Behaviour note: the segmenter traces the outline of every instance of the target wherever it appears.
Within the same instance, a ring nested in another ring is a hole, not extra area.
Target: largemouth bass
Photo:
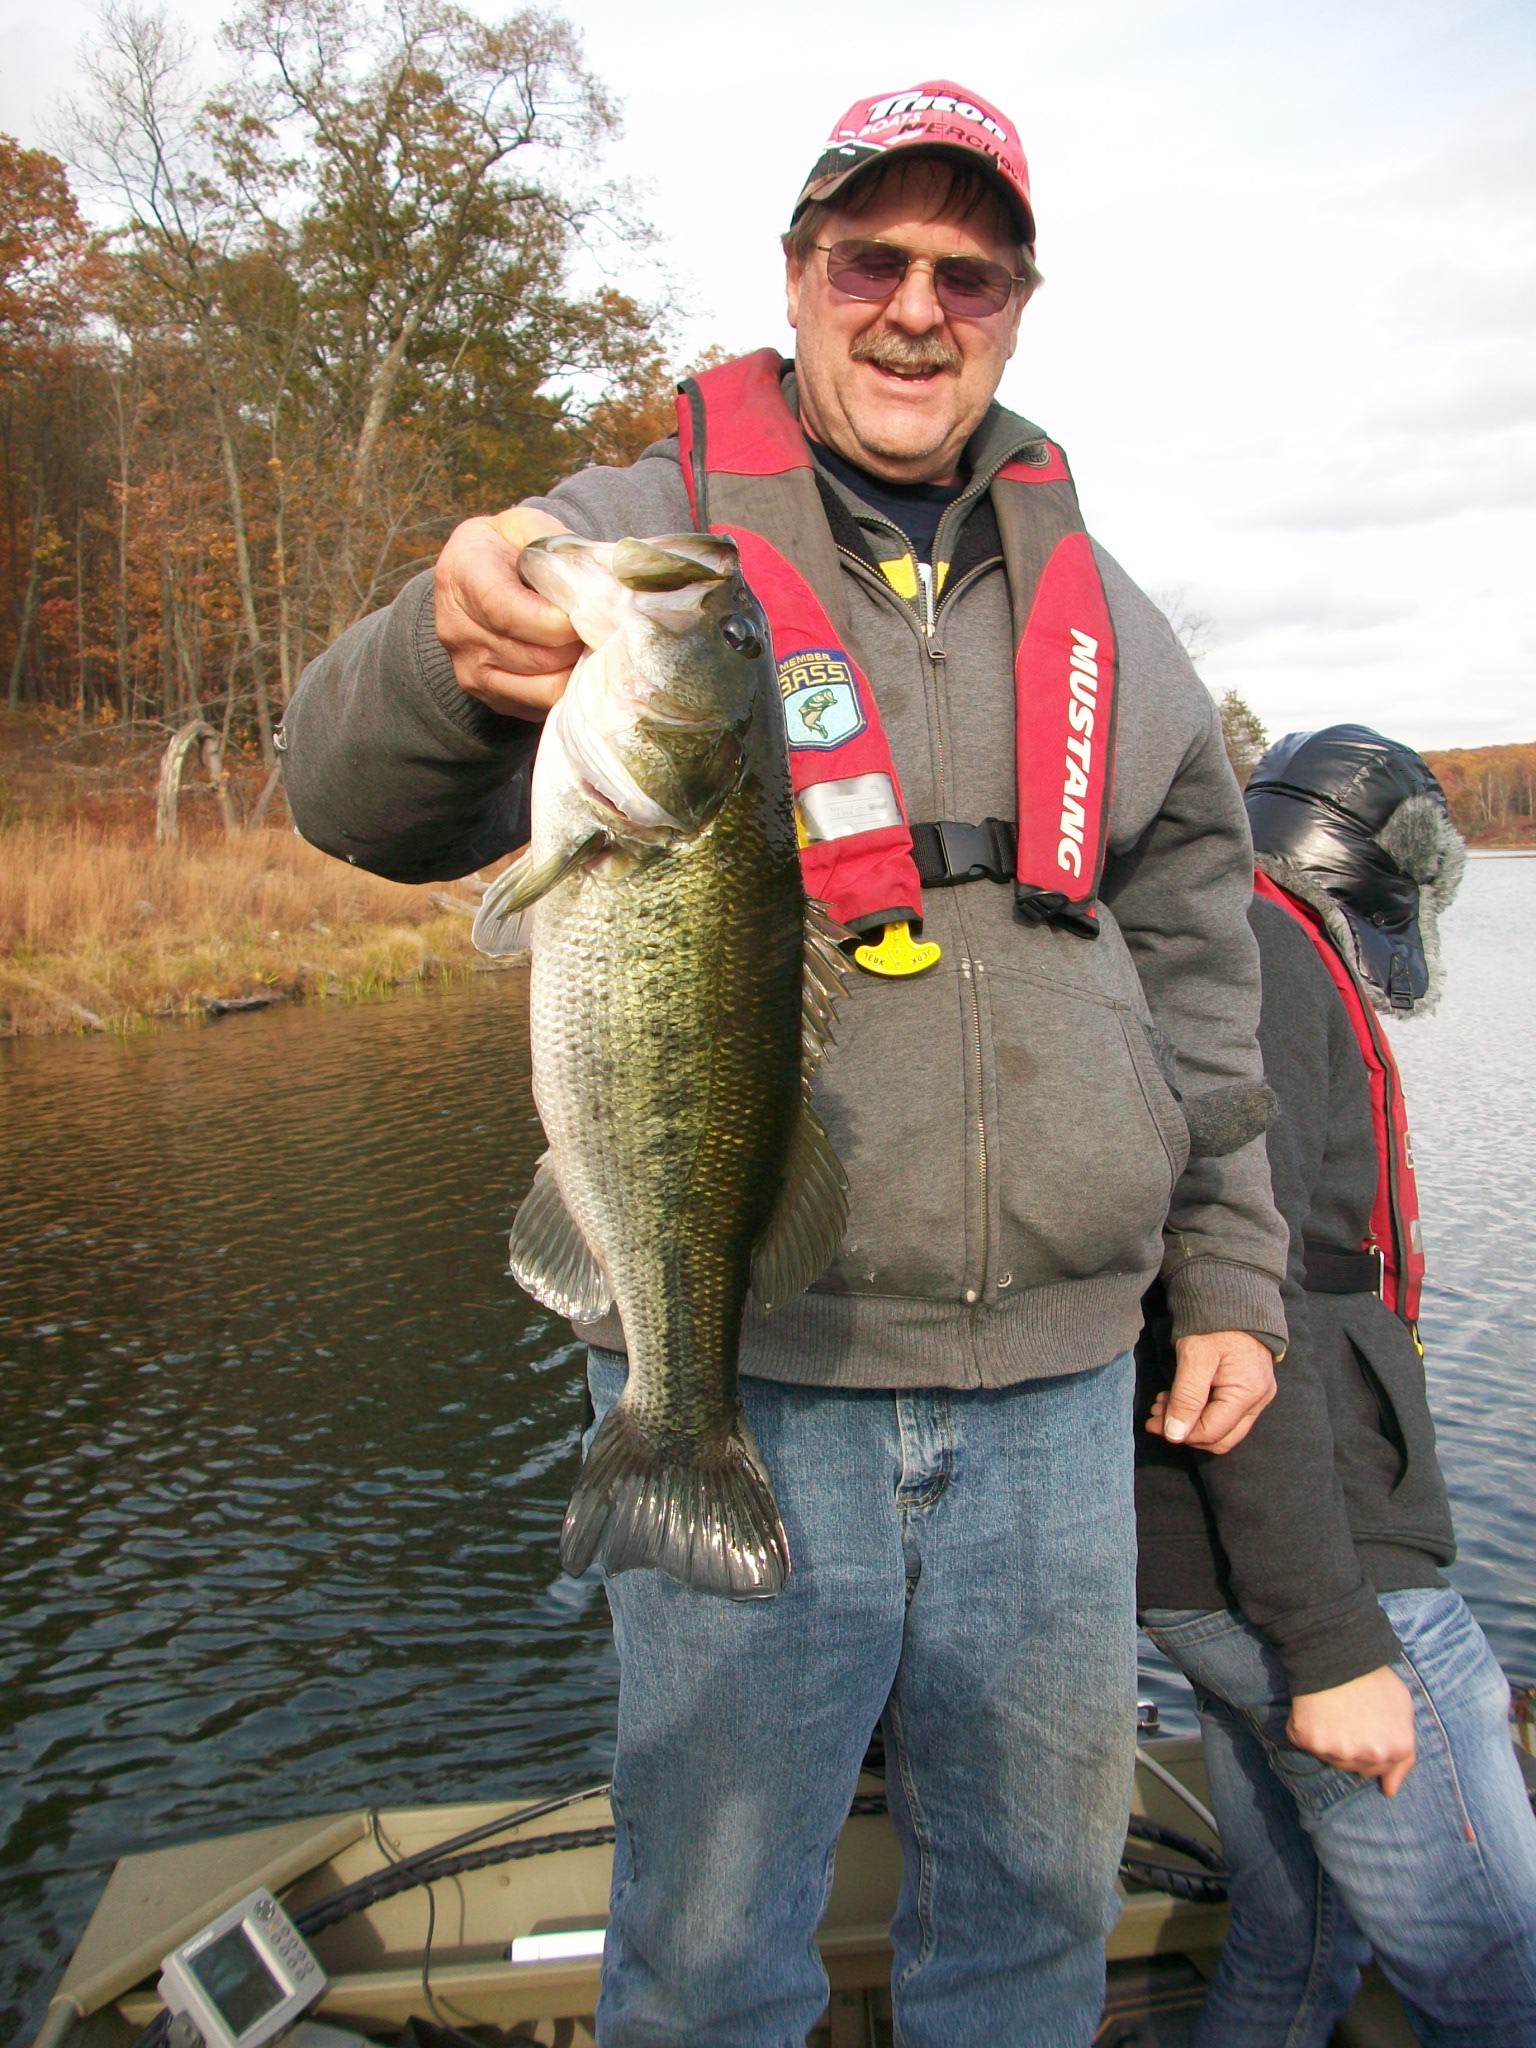
[[[560,1554],[567,1571],[654,1567],[691,1586],[738,1598],[775,1594],[791,1564],[770,1477],[739,1407],[736,1364],[748,1288],[768,1308],[807,1287],[832,1259],[847,1220],[847,1183],[811,1103],[810,1086],[846,970],[835,926],[803,893],[782,717],[768,626],[729,541],[697,534],[600,544],[561,534],[531,543],[519,560],[524,580],[567,613],[587,650],[545,724],[534,763],[530,845],[487,892],[474,932],[481,949],[499,953],[531,940],[530,1022],[534,1097],[549,1145],[511,1233],[511,1271],[541,1303],[586,1322],[617,1304],[629,1356],[628,1383],[594,1438],[565,1518]]]

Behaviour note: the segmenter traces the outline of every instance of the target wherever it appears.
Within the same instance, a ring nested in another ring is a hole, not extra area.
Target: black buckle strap
[[[1004,883],[1014,880],[1017,857],[1017,833],[1014,823],[990,817],[976,824],[945,820],[910,824],[913,854],[921,883],[926,888],[948,887],[983,879]]]
[[[1338,1295],[1355,1294],[1384,1295],[1384,1255],[1379,1247],[1369,1251],[1351,1251],[1304,1240],[1305,1286],[1309,1292]]]

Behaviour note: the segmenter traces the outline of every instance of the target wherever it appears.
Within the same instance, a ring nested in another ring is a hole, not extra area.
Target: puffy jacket
[[[1286,1301],[1291,1338],[1274,1402],[1242,1445],[1219,1459],[1174,1449],[1139,1427],[1173,1367],[1165,1330],[1155,1318],[1138,1348],[1137,1494],[1140,1604],[1143,1610],[1236,1607],[1272,1638],[1294,1693],[1327,1689],[1393,1660],[1399,1645],[1375,1594],[1439,1584],[1439,1568],[1455,1556],[1450,1513],[1436,1452],[1422,1361],[1406,1325],[1376,1295],[1306,1292],[1304,1238],[1342,1247],[1361,1243],[1370,1219],[1379,1172],[1366,1069],[1343,1004],[1309,938],[1281,907],[1257,900],[1249,913],[1260,944],[1264,983],[1260,1044],[1281,1112],[1268,1138],[1275,1196],[1292,1234]]]

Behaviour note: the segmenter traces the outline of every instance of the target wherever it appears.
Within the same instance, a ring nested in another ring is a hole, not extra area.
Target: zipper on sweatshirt
[[[935,628],[934,571],[931,563],[917,562],[916,567],[920,594],[922,601],[922,615],[925,633],[931,644]]]
[[[988,1142],[984,1111],[984,1048],[977,978],[982,970],[967,954],[960,959],[960,974],[965,993],[976,1095],[974,1124],[977,1180],[980,1208],[981,1271],[973,1278],[968,1264],[963,1292],[966,1306],[975,1310],[984,1294],[990,1241]]]
[[[967,1053],[976,1092],[972,1129],[980,1210],[980,1273],[967,1266],[961,1289],[966,1308],[974,1310],[983,1299],[990,1256],[989,1139],[985,1118],[985,1053],[977,978],[983,970],[967,951],[959,953],[957,963],[964,995]],[[1000,566],[997,558],[974,565],[934,606],[928,592],[933,618],[914,618],[915,606],[902,599],[863,557],[841,543],[834,543],[836,550],[883,601],[899,609],[920,629],[916,635],[929,667],[929,682],[937,695],[937,674],[946,658],[937,631],[952,602],[983,575]],[[941,718],[935,728],[934,782],[941,811],[951,800]]]
[[[919,644],[928,664],[927,682],[937,700],[937,673],[946,659],[923,615],[914,605],[897,594],[884,576],[859,554],[842,543],[834,542],[836,552],[853,567],[870,590],[879,593],[882,601],[898,609],[908,622],[916,626]],[[948,771],[940,717],[934,721],[934,784],[940,814],[947,800]]]
[[[861,525],[877,527],[900,543],[902,554],[912,562],[917,582],[916,591],[911,598],[900,595],[887,580],[887,588],[905,608],[919,620],[926,640],[931,641],[935,629],[937,602],[935,588],[935,572],[932,564],[918,559],[911,539],[896,523],[867,507],[858,520]],[[867,568],[858,555],[841,543],[835,543],[839,553]]]

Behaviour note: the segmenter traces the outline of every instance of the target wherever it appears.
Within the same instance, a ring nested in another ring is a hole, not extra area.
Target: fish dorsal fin
[[[605,1313],[613,1302],[612,1286],[566,1207],[546,1152],[537,1166],[532,1187],[519,1208],[510,1237],[510,1269],[521,1286],[545,1306],[572,1319],[590,1322]]]
[[[486,890],[472,929],[472,941],[481,952],[497,957],[525,948],[529,941],[529,925],[525,913],[572,869],[597,857],[609,847],[608,835],[599,829],[571,846],[562,848],[542,862],[534,863],[531,847],[525,848]]]
[[[837,943],[844,931],[818,903],[806,904],[802,1006],[802,1071],[800,1103],[783,1180],[772,1215],[753,1252],[752,1289],[763,1310],[773,1309],[803,1291],[817,1279],[835,1255],[847,1223],[847,1180],[811,1100],[811,1078],[833,1036],[834,1007],[847,982],[849,966]]]

